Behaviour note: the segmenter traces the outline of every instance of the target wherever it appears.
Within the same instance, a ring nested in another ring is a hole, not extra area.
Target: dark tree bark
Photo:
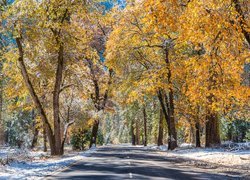
[[[53,34],[57,44],[59,47],[58,51],[57,64],[57,68],[55,78],[55,84],[53,92],[53,115],[54,125],[53,123],[54,133],[50,124],[45,111],[39,98],[34,88],[29,76],[24,60],[24,52],[21,40],[21,35],[15,39],[18,47],[19,55],[18,61],[21,71],[22,76],[34,103],[45,127],[49,142],[51,153],[51,155],[61,155],[63,154],[62,149],[61,131],[59,114],[60,106],[59,108],[59,103],[61,88],[62,80],[64,65],[64,49],[63,44],[60,40],[61,33],[61,29],[57,30],[51,28],[51,30]],[[61,19],[62,24],[65,20],[69,21],[69,16],[68,9],[66,9]]]
[[[89,59],[86,59],[87,61],[91,76],[92,81],[94,85],[95,93],[90,95],[97,111],[98,112],[102,110],[101,104],[100,101],[100,92],[98,80],[96,77],[96,73],[95,71],[93,62]],[[91,135],[89,148],[91,148],[93,144],[96,145],[96,141],[98,133],[99,124],[99,120],[95,120],[94,125],[93,123]]]
[[[167,69],[167,76],[169,87],[168,94],[167,96],[164,92],[165,97],[165,101],[167,109],[168,110],[164,110],[165,108],[163,97],[164,96],[160,93],[162,97],[159,99],[162,99],[161,105],[163,110],[164,115],[166,119],[168,127],[168,136],[169,134],[168,141],[168,149],[170,150],[174,150],[177,146],[177,136],[175,124],[174,111],[174,95],[173,90],[172,75],[171,66],[170,68],[169,51],[167,47],[165,49],[165,61]]]
[[[46,128],[43,124],[43,151],[46,152],[47,152],[47,137]]]
[[[136,144],[139,145],[140,145],[140,131],[139,122],[138,121],[140,120],[136,119]]]
[[[34,132],[33,139],[32,140],[31,149],[34,149],[36,147],[38,140],[39,128],[35,127]]]
[[[143,111],[144,125],[144,146],[147,146],[147,116],[146,109],[147,108],[143,107]]]
[[[0,145],[4,145],[5,143],[5,135],[4,126],[4,122],[2,117],[3,103],[3,77],[4,76],[0,75]],[[2,63],[0,63],[0,74],[2,74]]]
[[[53,111],[54,125],[54,129],[55,147],[55,154],[60,155],[64,154],[63,153],[62,151],[62,147],[61,130],[61,124],[59,116],[60,107],[59,106],[59,99],[62,81],[64,65],[64,59],[63,57],[64,49],[62,44],[60,44],[58,55],[57,70],[56,69],[55,84],[53,94]]]
[[[159,91],[158,94],[158,98],[160,102],[161,107],[163,111],[164,116],[166,120],[168,128],[168,149],[171,150],[175,149],[177,146],[177,139],[176,139],[177,137],[175,127],[175,122],[171,122],[175,119],[169,117],[171,116],[169,114],[170,111],[167,111],[164,100],[162,93],[162,91]],[[165,103],[167,104],[169,103]],[[166,105],[168,106],[170,105]]]
[[[158,136],[157,145],[159,146],[163,145],[163,118],[164,120],[162,108],[160,108],[160,114],[159,123]]]
[[[207,108],[206,123],[206,138],[205,146],[207,147],[216,146],[220,145],[221,142],[220,139],[219,120],[217,112],[214,112],[212,109],[213,104],[217,101],[216,96],[212,93],[210,93],[207,97],[208,104]],[[208,91],[213,90],[217,88],[217,79],[218,75],[216,71],[214,71],[214,64],[211,64],[211,66],[209,71],[209,75],[208,84],[209,82]]]
[[[227,136],[227,140],[232,141],[233,140],[233,136],[232,132],[233,126],[231,122],[228,126],[229,126],[228,129]]]
[[[0,62],[0,145],[5,145],[3,144],[7,143],[6,138],[6,134],[4,126],[4,121],[2,117],[3,109],[3,86],[4,76],[2,74],[3,62]],[[4,10],[6,6],[7,8],[8,2],[6,0],[0,2],[0,14],[1,16]],[[4,47],[6,47],[6,44],[4,42],[4,38],[3,38],[0,33],[0,51],[3,50]],[[3,24],[3,22],[1,22],[0,25],[1,27]],[[0,58],[2,55],[3,54],[0,54]]]
[[[219,124],[219,120],[217,114],[213,113],[209,113],[207,116],[206,129],[206,141],[205,146],[208,147],[216,146],[220,145],[221,141],[220,141]]]
[[[95,120],[94,124],[93,124],[91,136],[91,140],[89,148],[91,148],[93,144],[96,146],[97,136],[98,134],[99,120]]]
[[[194,127],[192,126],[194,125],[190,125],[190,135],[189,140],[190,138],[190,143],[193,144],[195,143],[196,135],[196,131]]]
[[[98,79],[97,79],[95,70],[93,62],[89,59],[88,58],[86,59],[90,71],[91,79],[93,83],[95,91],[94,94],[91,94],[91,98],[97,111],[97,112],[102,111],[105,109],[108,98],[109,89],[112,82],[113,71],[110,68],[109,71],[109,79],[107,84],[108,86],[103,95],[103,97],[100,93],[100,89]],[[91,148],[94,143],[96,146],[96,141],[98,133],[99,125],[99,120],[95,120],[94,124],[93,125],[91,135],[89,148]]]
[[[43,122],[45,126],[49,141],[52,155],[56,155],[55,142],[55,141],[52,129],[47,118],[46,114],[38,97],[35,91],[32,83],[29,76],[26,66],[24,62],[24,53],[21,41],[21,38],[16,38],[16,42],[18,47],[19,53],[19,55],[18,62],[21,69],[21,73],[25,83],[34,102]]]
[[[35,120],[35,112],[36,111],[32,110],[31,114],[33,121],[33,137],[31,147],[31,149],[35,148],[35,147],[37,144],[38,140],[39,128],[37,126],[37,122]]]
[[[134,121],[132,121],[131,124],[131,133],[132,145],[136,145],[136,138],[135,134],[134,130],[135,132],[134,125]]]
[[[200,126],[199,122],[196,122],[195,126],[196,136],[195,135],[196,139],[196,147],[201,147],[200,136]]]

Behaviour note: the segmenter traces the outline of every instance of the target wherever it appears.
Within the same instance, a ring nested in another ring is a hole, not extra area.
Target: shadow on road
[[[229,179],[238,179],[227,176],[218,174],[199,171],[197,169],[193,170],[191,167],[183,166],[179,165],[177,159],[173,158],[168,158],[160,156],[152,150],[147,150],[142,148],[134,147],[105,147],[103,148],[99,148],[96,152],[92,153],[90,157],[87,158],[88,162],[84,161],[79,163],[60,173],[53,177],[52,179],[58,178],[59,179],[88,179],[103,180],[136,179],[151,179],[155,180],[162,179],[172,179],[181,180],[198,179],[202,180],[213,179],[222,179],[220,180]]]

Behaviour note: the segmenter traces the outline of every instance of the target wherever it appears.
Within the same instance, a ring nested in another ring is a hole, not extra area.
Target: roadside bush
[[[87,146],[90,141],[90,131],[84,129],[84,130],[80,128],[76,130],[75,130],[72,135],[71,138],[71,143],[73,150],[84,150]]]

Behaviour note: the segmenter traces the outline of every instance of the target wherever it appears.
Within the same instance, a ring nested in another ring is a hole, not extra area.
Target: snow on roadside
[[[84,152],[69,152],[65,153],[65,155],[61,157],[50,157],[46,154],[42,152],[38,151],[39,152],[25,152],[28,153],[29,160],[19,160],[11,162],[10,163],[9,165],[0,165],[0,179],[36,179],[40,177],[41,178],[54,172],[55,171],[62,169],[79,160],[83,159],[83,158],[88,156],[88,154],[94,151],[95,151],[95,147]],[[2,151],[0,149],[1,158],[5,157],[4,156],[3,149]],[[17,150],[12,150],[13,153]],[[9,152],[8,153],[10,156]]]
[[[206,162],[213,163],[226,166],[237,166],[246,167],[250,168],[250,152],[249,150],[235,151],[227,151],[224,149],[203,148],[199,148],[195,149],[193,148],[191,149],[181,149],[169,152],[165,155],[172,157],[170,156],[175,156],[197,160],[205,161]]]
[[[184,158],[190,160],[194,160],[201,161],[214,164],[227,166],[228,167],[234,167],[239,168],[250,169],[250,143],[233,143],[227,142],[222,144],[221,148],[196,148],[191,144],[186,144],[186,143],[179,145],[179,146],[176,150],[170,151],[167,150],[167,145],[157,146],[153,145],[146,147],[144,147],[144,149],[153,150],[160,150],[162,155],[169,157]]]

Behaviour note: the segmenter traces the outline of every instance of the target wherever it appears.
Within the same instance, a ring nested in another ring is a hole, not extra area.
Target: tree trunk
[[[135,134],[134,130],[135,132],[134,125],[134,121],[132,121],[131,124],[131,133],[132,145],[136,145],[136,138]]]
[[[228,141],[232,141],[233,140],[233,136],[232,132],[233,126],[231,122],[228,126],[227,139]]]
[[[31,146],[31,149],[35,148],[35,147],[37,144],[38,140],[39,128],[37,126],[37,122],[35,120],[35,112],[33,109],[31,113],[32,114],[31,117],[32,115],[33,125],[33,138]]]
[[[147,108],[143,107],[143,111],[144,123],[144,146],[147,146],[147,118],[146,109]]]
[[[93,144],[96,146],[97,137],[98,133],[99,124],[99,120],[95,120],[95,121],[92,128],[91,139],[89,148],[91,148]]]
[[[167,104],[169,103],[169,112],[168,110],[169,116],[169,125],[168,123],[169,128],[169,132],[168,149],[170,150],[174,150],[177,146],[177,136],[175,124],[174,111],[174,107],[173,92],[171,88],[169,91],[169,102],[166,102]]]
[[[160,108],[160,112],[159,125],[158,136],[157,145],[159,146],[163,145],[163,117],[164,119],[163,114],[162,108]]]
[[[24,80],[26,86],[35,104],[39,114],[40,114],[42,120],[45,125],[46,129],[46,133],[48,136],[51,151],[51,155],[58,155],[56,149],[54,135],[52,130],[51,125],[50,125],[45,112],[39,99],[35,91],[32,83],[29,77],[29,75],[26,66],[24,62],[24,53],[22,45],[21,40],[20,38],[16,38],[16,42],[18,47],[19,52],[19,56],[18,61],[21,71],[22,76]]]
[[[136,119],[136,144],[139,145],[140,145],[140,129],[138,119]]]
[[[196,131],[192,124],[190,124],[190,132],[189,136],[191,136],[189,138],[190,142],[188,143],[194,144],[196,139]]]
[[[3,77],[1,74],[0,77],[0,145],[4,145],[5,143],[5,135],[4,126],[4,122],[2,117],[3,103]],[[0,63],[0,74],[2,73],[2,63]]]
[[[166,102],[165,102],[167,106],[168,110],[168,126],[169,134],[168,145],[168,149],[171,150],[175,149],[177,146],[177,136],[175,124],[174,111],[174,97],[172,79],[172,75],[170,62],[169,57],[169,52],[167,47],[165,50],[165,60],[167,68],[167,77],[169,85],[169,89],[168,96],[165,95]]]
[[[161,106],[161,107],[163,111],[164,116],[166,120],[168,128],[168,149],[171,150],[175,149],[177,146],[177,142],[175,138],[172,137],[176,137],[175,125],[171,125],[171,119],[169,115],[170,110],[168,110],[168,113],[166,108],[165,106],[163,96],[161,91],[158,92],[158,96]],[[169,109],[169,106],[167,102],[166,105],[167,103],[167,108]],[[173,118],[172,119],[173,121]]]
[[[196,139],[196,147],[201,147],[200,136],[200,126],[199,122],[196,122],[195,126],[196,136],[195,135]]]
[[[208,87],[208,91],[211,91],[207,97],[208,104],[207,105],[206,125],[206,138],[205,146],[208,147],[216,146],[220,145],[220,137],[219,120],[217,112],[213,110],[213,106],[216,101],[219,101],[216,99],[216,95],[215,95],[212,90],[216,90],[218,85],[217,78],[218,80],[218,75],[216,71],[214,69],[214,62],[212,62],[209,71],[209,77],[208,81],[209,85]]]
[[[43,124],[43,151],[46,152],[47,152],[47,137],[46,128]]]
[[[95,71],[93,62],[89,59],[88,58],[86,59],[87,61],[90,72],[92,81],[94,86],[95,92],[95,94],[91,94],[91,98],[94,104],[97,111],[98,112],[100,112],[102,110],[104,111],[108,98],[109,89],[112,82],[113,71],[109,69],[109,79],[107,85],[107,89],[106,89],[104,94],[103,97],[100,97],[100,89],[98,80],[96,77],[96,73]],[[92,130],[90,142],[90,148],[92,147],[93,143],[96,145],[97,134],[98,132],[99,120],[95,122],[92,128]],[[102,101],[100,100],[101,98],[102,100]]]
[[[39,128],[35,127],[34,132],[33,141],[32,139],[31,149],[34,149],[37,144],[38,140]]]
[[[64,131],[61,145],[61,153],[64,154],[64,149],[66,139],[67,141],[67,136],[69,128],[75,121],[74,120],[70,121],[69,120],[69,114],[67,118],[68,119],[67,123],[64,127]]]
[[[215,113],[211,113],[207,115],[206,130],[206,141],[205,146],[207,147],[211,147],[220,145],[221,141],[220,140],[219,125],[219,121],[218,117]]]
[[[62,44],[60,44],[58,55],[57,69],[55,79],[55,84],[53,94],[53,111],[54,125],[54,129],[55,147],[55,154],[58,155],[62,155],[63,153],[61,150],[62,145],[61,132],[61,125],[59,115],[60,112],[59,99],[63,74],[64,63],[63,52],[64,54],[64,49]]]

